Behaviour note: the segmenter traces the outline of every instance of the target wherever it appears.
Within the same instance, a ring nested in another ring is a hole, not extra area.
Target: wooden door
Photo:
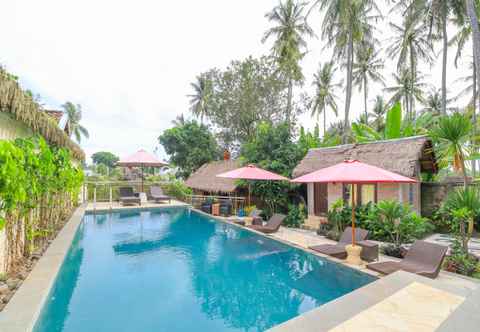
[[[328,211],[328,188],[326,183],[314,183],[314,214],[317,216],[323,215],[327,213]]]

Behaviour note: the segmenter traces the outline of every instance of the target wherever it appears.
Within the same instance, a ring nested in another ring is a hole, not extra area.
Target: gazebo
[[[141,175],[141,191],[144,192],[144,180],[143,175],[144,167],[161,167],[168,166],[168,164],[159,160],[154,156],[143,149],[141,149],[135,153],[124,158],[121,158],[117,163],[118,166],[125,167],[140,167],[142,172]]]

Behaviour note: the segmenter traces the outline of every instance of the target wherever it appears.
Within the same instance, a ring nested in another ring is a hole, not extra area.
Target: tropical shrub
[[[373,240],[383,241],[392,243],[397,247],[405,243],[411,243],[416,239],[420,239],[433,230],[431,223],[417,214],[407,205],[403,205],[395,201],[382,201],[377,204],[370,203],[363,205],[356,206],[355,213],[356,226],[365,229],[369,231],[369,238]],[[333,234],[332,238],[338,237],[343,231],[345,227],[351,224],[351,206],[343,206],[343,202],[339,199],[332,207],[328,214],[329,223],[331,224]]]
[[[187,197],[187,195],[191,195],[193,193],[192,192],[191,188],[187,187],[183,181],[177,179],[173,180],[172,180],[163,186],[166,194],[177,199],[181,201],[185,201]]]
[[[444,266],[446,270],[452,272],[464,275],[469,276],[479,275],[480,271],[480,265],[476,257],[466,252],[463,248],[461,241],[457,239],[453,243],[451,252],[449,256],[445,260]]]
[[[303,224],[307,214],[305,206],[302,204],[289,204],[288,208],[288,212],[287,216],[284,221],[284,225],[291,227],[295,227],[298,228]]]
[[[445,203],[443,209],[451,219],[451,230],[459,239],[465,252],[468,252],[468,243],[473,233],[474,227],[474,219],[480,215],[480,196],[477,189],[470,187],[465,189],[461,188],[454,191],[449,194]]]
[[[59,228],[60,224],[70,212],[76,203],[81,185],[83,181],[83,172],[72,161],[69,150],[62,148],[52,148],[42,139],[18,139],[14,142],[0,140],[0,229],[5,228],[7,243],[7,270],[14,266],[17,260],[24,256],[28,256],[37,246],[42,244]]]

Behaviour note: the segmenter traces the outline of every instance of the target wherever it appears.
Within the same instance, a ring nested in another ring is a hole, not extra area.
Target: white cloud
[[[188,114],[188,99],[186,95],[190,93],[190,83],[196,75],[213,67],[225,67],[231,60],[244,58],[249,55],[258,56],[268,53],[270,46],[261,44],[261,37],[269,25],[263,15],[277,4],[278,0],[211,0],[207,1],[87,0],[80,1],[58,0],[31,1],[25,0],[7,0],[2,5],[2,19],[0,23],[2,50],[0,61],[11,71],[19,76],[23,85],[42,95],[49,107],[57,107],[67,100],[82,104],[84,112],[84,124],[89,130],[92,137],[81,144],[88,154],[101,150],[113,151],[121,156],[131,153],[142,147],[152,151],[157,144],[158,135],[171,125],[171,121],[180,113]],[[307,89],[319,61],[325,62],[331,58],[330,52],[324,50],[320,40],[316,39],[309,43],[310,51],[303,63]],[[355,92],[352,108],[352,118],[357,117],[363,109],[360,94]],[[449,71],[449,86],[453,92],[458,91],[453,84],[454,79],[466,72],[455,70],[450,60]],[[440,64],[431,69],[431,80],[440,85]],[[313,15],[311,23],[319,36],[320,15]],[[387,39],[385,22],[379,25],[380,39]],[[301,120],[310,129],[313,123],[306,114]],[[387,62],[386,75],[389,79],[394,66]],[[382,90],[372,86],[371,97]]]

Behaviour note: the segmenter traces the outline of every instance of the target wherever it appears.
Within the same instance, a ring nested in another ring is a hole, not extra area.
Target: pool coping
[[[70,218],[49,246],[38,262],[0,314],[0,331],[17,332],[28,332],[32,331],[45,302],[56,279],[57,275],[70,247],[79,225],[81,222],[87,206],[83,205],[78,207]]]

